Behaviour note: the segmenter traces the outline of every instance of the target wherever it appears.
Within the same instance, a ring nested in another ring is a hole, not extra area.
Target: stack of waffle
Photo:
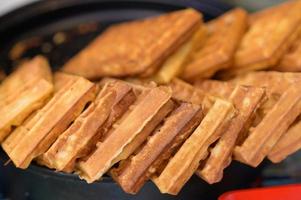
[[[300,116],[301,112],[301,73],[264,71],[260,72],[248,72],[254,70],[271,68],[283,71],[298,71],[298,64],[285,68],[287,63],[299,62],[298,54],[300,43],[297,39],[301,22],[301,1],[292,1],[285,4],[250,15],[242,9],[235,9],[206,24],[201,22],[201,14],[192,9],[188,9],[149,19],[112,26],[67,63],[60,72],[52,73],[45,58],[38,56],[20,66],[0,84],[0,140],[4,150],[16,167],[26,169],[32,161],[57,171],[77,174],[89,183],[99,180],[106,174],[110,175],[126,193],[136,194],[146,181],[152,180],[162,193],[177,194],[194,173],[212,185],[222,179],[224,169],[234,160],[256,167],[266,158],[278,163],[301,148]],[[207,79],[215,74],[219,77],[227,78],[226,81]],[[275,30],[277,34],[269,35],[270,30]]]

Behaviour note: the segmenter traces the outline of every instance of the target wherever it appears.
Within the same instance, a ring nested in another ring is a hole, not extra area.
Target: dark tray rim
[[[221,14],[227,10],[231,9],[234,7],[226,3],[216,0],[163,0],[165,1],[159,0],[43,0],[39,1],[35,1],[20,7],[9,12],[5,14],[0,17],[0,32],[10,27],[37,16],[63,9],[67,9],[73,7],[84,6],[96,4],[100,3],[115,4],[150,4],[155,4],[164,6],[185,7],[196,7],[200,6],[213,11]]]
[[[56,171],[53,169],[48,168],[44,166],[39,165],[33,161],[27,169],[24,169],[16,168],[12,162],[11,160],[7,165],[5,164],[9,159],[3,149],[0,149],[0,164],[5,166],[6,167],[14,168],[14,170],[18,170],[23,172],[24,173],[31,173],[42,176],[46,177],[50,177],[52,178],[70,180],[74,181],[87,182],[84,180],[79,178],[79,176],[75,173],[68,173]],[[105,182],[103,183],[109,182],[113,182],[113,180],[110,176],[106,175],[105,175],[99,180],[94,182],[93,184],[96,183]]]

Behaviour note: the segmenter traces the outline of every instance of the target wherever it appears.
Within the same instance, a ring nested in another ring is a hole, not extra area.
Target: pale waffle
[[[128,107],[135,99],[135,97],[130,86],[123,82],[120,81],[116,82],[109,82],[104,84],[102,89],[94,101],[89,106],[74,122],[65,132],[58,137],[58,138],[46,152],[38,158],[39,163],[55,169],[59,171],[63,171],[70,172],[74,171],[74,165],[77,160],[85,155],[85,151],[89,151],[89,147],[95,140],[99,140],[103,135],[102,130],[108,128],[116,118],[123,114]],[[126,108],[120,108],[121,106]]]
[[[119,167],[111,169],[111,175],[127,193],[137,193],[146,181],[156,172],[157,168],[167,160],[175,149],[185,140],[201,121],[203,114],[199,106],[188,103],[180,103],[176,108],[152,134],[145,144],[141,148],[140,150],[119,165]]]
[[[206,27],[208,31],[208,35],[202,47],[198,51],[194,52],[192,57],[192,61],[186,65],[182,74],[183,79],[190,81],[197,78],[211,77],[217,71],[231,66],[233,62],[233,56],[236,49],[247,28],[247,12],[239,7],[235,9],[231,10],[219,17],[207,23]]]
[[[207,182],[211,184],[218,182],[222,179],[223,175],[223,170],[231,163],[232,159],[232,153],[239,137],[247,128],[251,124],[247,122],[252,118],[254,114],[260,106],[264,99],[265,95],[265,91],[263,88],[240,86],[241,85],[234,86],[229,83],[222,82],[218,81],[212,81],[208,80],[210,81],[205,81],[197,83],[197,87],[206,88],[210,85],[210,88],[214,88],[212,95],[217,95],[227,99],[232,102],[234,106],[237,110],[237,114],[231,121],[228,127],[224,133],[214,146],[210,149],[210,154],[207,159],[199,168],[196,172],[199,176]],[[210,92],[213,90],[208,90],[206,91]]]
[[[2,142],[9,134],[13,128],[18,126],[22,124],[23,122],[31,113],[40,108],[45,104],[51,95],[53,91],[52,77],[51,73],[50,68],[47,61],[42,57],[37,56],[33,59],[27,62],[21,66],[4,80],[0,87],[0,142]]]
[[[224,72],[224,76],[229,76],[236,74],[244,73],[248,71],[266,69],[277,65],[281,58],[287,51],[292,44],[297,40],[301,19],[301,1],[296,1],[292,2],[288,2],[288,6],[278,5],[280,8],[275,7],[274,9],[270,8],[268,12],[260,11],[260,15],[255,13],[256,17],[252,20],[248,31],[244,37],[234,57],[234,66]]]
[[[268,106],[265,105],[264,111],[260,119],[254,127],[250,129],[249,136],[240,145],[235,148],[235,152],[234,154],[236,159],[252,166],[256,166],[269,154],[273,147],[285,134],[290,125],[292,124],[301,112],[301,104],[300,100],[301,96],[300,91],[300,74],[294,73],[266,72],[256,72],[234,79],[233,82],[242,84],[266,87],[267,89],[268,98],[275,98],[271,101],[270,101]]]
[[[81,178],[85,179],[86,181],[90,183],[99,179],[105,173],[116,163],[126,158],[131,154],[145,141],[148,136],[155,128],[173,108],[173,104],[170,99],[171,97],[171,92],[169,88],[165,87],[157,87],[143,91],[134,104],[129,108],[128,112],[124,114],[124,116],[113,125],[113,127],[109,132],[107,137],[96,145],[96,149],[88,156],[78,163],[78,172]]]
[[[234,114],[235,110],[232,104],[226,101],[219,99],[217,99],[204,118],[200,124],[188,139],[184,143],[175,154],[168,162],[166,166],[160,174],[156,174],[152,179],[161,192],[171,194],[177,194],[184,185],[197,169],[199,165],[200,161],[204,160],[208,154],[208,150],[209,146],[215,142],[222,134],[225,129],[229,123]]]
[[[92,101],[95,97],[96,93],[96,85],[83,78],[78,78],[75,80],[73,79],[69,81],[58,91],[54,95],[48,103],[41,109],[32,114],[23,124],[13,131],[11,135],[2,143],[2,147],[16,166],[20,168],[27,168],[31,161],[46,151],[59,135],[67,129],[70,124],[82,111],[87,103]]]
[[[124,77],[125,76],[141,74],[148,76],[154,73],[167,58],[194,33],[201,23],[201,14],[195,10],[191,9],[186,9],[155,17],[131,22],[127,22],[110,27],[79,53],[63,66],[63,70],[66,72],[77,74],[87,78],[94,79],[106,76]]]

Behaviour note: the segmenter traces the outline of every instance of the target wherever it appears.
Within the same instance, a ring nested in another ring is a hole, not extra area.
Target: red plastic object
[[[218,200],[301,200],[301,184],[293,184],[291,185],[279,186],[262,188],[254,189],[239,190],[235,191],[227,192],[220,196]]]

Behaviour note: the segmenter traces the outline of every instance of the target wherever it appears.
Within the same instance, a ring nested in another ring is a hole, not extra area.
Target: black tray
[[[192,177],[177,196],[174,196],[161,194],[154,184],[150,181],[147,182],[139,193],[135,195],[131,195],[124,193],[118,185],[109,177],[105,176],[103,179],[92,184],[88,184],[84,181],[79,179],[76,175],[57,172],[34,164],[31,164],[29,168],[25,170],[15,168],[11,162],[8,166],[3,166],[4,162],[8,159],[4,153],[5,152],[0,152],[0,177],[3,184],[2,189],[4,195],[14,200],[100,200],[126,200],[130,199],[137,200],[182,200],[186,199],[193,200],[214,200],[221,194],[229,190],[240,189],[250,187],[252,182],[257,178],[265,163],[255,169],[234,161],[225,171],[223,180],[216,184],[210,185],[205,182],[196,176]]]
[[[17,64],[22,58],[31,57],[37,54],[44,54],[49,60],[54,70],[58,69],[62,64],[82,48],[109,25],[119,22],[129,20],[155,15],[187,7],[192,7],[201,11],[204,15],[205,21],[214,18],[232,7],[213,0],[202,1],[192,0],[138,0],[134,1],[116,0],[50,0],[35,3],[14,11],[0,18],[0,66],[8,73],[12,70],[13,66]],[[189,181],[178,196],[162,195],[151,181],[147,182],[139,194],[134,196],[126,194],[108,177],[105,177],[103,181],[94,183],[89,185],[75,176],[57,172],[32,164],[28,170],[21,170],[17,169],[11,164],[4,166],[0,165],[0,188],[6,196],[12,199],[23,200],[27,199],[36,200],[65,200],[67,199],[78,200],[86,199],[91,200],[111,200],[124,199],[147,200],[188,199],[192,200],[201,199],[216,199],[218,195],[227,190],[248,187],[250,183],[255,179],[260,171],[260,168],[254,169],[235,162],[226,170],[224,180],[219,184],[209,185],[196,176]],[[32,37],[36,37],[40,40],[35,46],[26,51],[16,60],[12,61],[9,57],[9,52],[15,43]],[[53,41],[53,36],[58,32],[63,32],[69,39],[61,45],[56,45]],[[82,34],[77,33],[78,24],[92,24],[93,30]],[[2,151],[1,156],[3,163],[7,158]],[[45,45],[48,46],[48,51],[45,51]],[[49,52],[49,46],[53,49]]]

